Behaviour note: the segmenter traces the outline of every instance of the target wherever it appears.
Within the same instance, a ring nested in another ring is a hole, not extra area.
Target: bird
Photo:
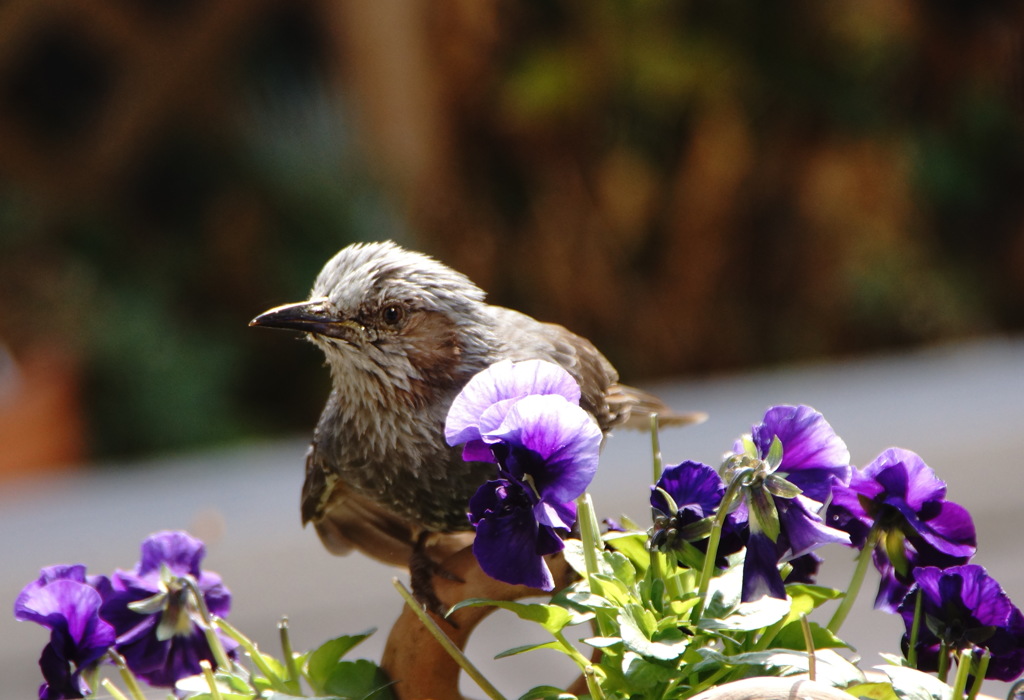
[[[480,485],[495,476],[495,464],[463,461],[461,447],[448,446],[443,435],[446,416],[455,397],[473,376],[498,361],[548,360],[564,368],[581,385],[581,404],[605,433],[618,426],[647,428],[654,412],[663,426],[699,422],[704,414],[674,412],[653,395],[620,383],[615,369],[590,341],[557,324],[538,321],[527,314],[485,302],[485,292],[466,276],[426,254],[409,250],[391,241],[353,243],[341,249],[321,268],[307,300],[277,306],[253,318],[250,326],[298,331],[322,350],[331,376],[331,389],[307,450],[301,498],[302,525],[312,523],[328,552],[341,555],[357,550],[387,564],[411,567],[415,593],[418,569],[432,569],[427,551],[434,536],[472,531],[467,515],[469,499]]]

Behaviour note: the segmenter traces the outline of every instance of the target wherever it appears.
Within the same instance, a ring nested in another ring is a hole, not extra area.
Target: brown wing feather
[[[314,442],[309,449],[306,459],[306,478],[303,485],[301,508],[303,525],[312,522],[324,546],[333,554],[342,555],[349,553],[353,548],[385,563],[401,566],[408,565],[419,530],[408,522],[404,521],[371,500],[354,492],[320,459]]]

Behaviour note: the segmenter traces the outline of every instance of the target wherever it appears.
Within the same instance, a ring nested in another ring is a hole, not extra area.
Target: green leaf
[[[390,689],[391,683],[384,671],[371,661],[362,659],[355,661],[339,661],[324,685],[325,692],[338,697],[354,700],[367,700],[371,697],[375,700],[393,700],[393,694]]]
[[[564,690],[551,686],[538,686],[529,690],[521,696],[518,700],[576,700],[576,696],[565,692]]]
[[[522,619],[539,623],[549,632],[553,634],[560,632],[574,620],[574,616],[569,611],[562,607],[549,604],[528,604],[511,601],[504,601],[473,598],[462,601],[452,608],[453,612],[465,607],[488,606],[493,606],[512,611]]]
[[[279,692],[274,691],[258,696],[264,700],[293,700],[297,696]],[[326,696],[318,695],[314,696],[306,697],[306,700],[346,700],[348,699],[335,696]],[[249,700],[252,700],[252,695],[243,696]],[[194,700],[192,697],[187,700]]]
[[[768,454],[765,458],[770,470],[773,472],[781,465],[783,458],[783,447],[781,442],[777,435],[775,435],[770,445]]]
[[[647,537],[646,533],[627,533],[613,532],[605,535],[604,540],[608,545],[628,558],[637,572],[645,572],[649,564],[649,553],[646,547]]]
[[[778,599],[765,596],[758,600],[740,604],[727,616],[720,618],[714,617],[702,618],[700,624],[701,628],[712,630],[723,630],[750,631],[763,629],[782,620],[788,615],[790,608],[790,600]]]
[[[636,582],[636,570],[628,558],[624,555],[618,552],[612,551],[601,551],[601,558],[611,573],[611,575],[625,586],[630,587],[634,586]]]
[[[620,613],[617,620],[622,641],[627,649],[645,657],[661,660],[675,660],[685,653],[689,643],[688,638],[683,638],[669,643],[654,641],[650,638],[656,628],[656,621],[648,618],[649,613],[644,616],[642,609],[638,610],[639,606],[629,606]]]
[[[567,651],[563,645],[556,641],[550,641],[541,643],[524,645],[512,648],[498,654],[493,658],[497,659],[504,658],[522,653],[539,649],[553,649],[567,654]]]
[[[885,682],[868,682],[854,685],[843,689],[846,693],[862,700],[900,700],[891,683]]]
[[[333,673],[341,658],[348,652],[376,631],[372,629],[361,634],[351,635],[343,635],[329,640],[299,659],[307,679],[313,687],[315,692],[322,692],[327,681]]]
[[[611,575],[599,574],[594,574],[590,579],[590,584],[594,593],[609,600],[615,607],[621,607],[638,601],[621,581]]]
[[[794,498],[802,493],[802,489],[778,474],[771,474],[765,478],[764,486],[767,491],[774,496],[789,499]]]
[[[806,646],[802,631],[800,620],[795,620],[786,624],[772,642],[775,647],[780,648],[806,651]],[[815,649],[838,648],[851,648],[826,628],[814,622],[810,622],[812,641]]]
[[[675,664],[665,664],[648,660],[633,652],[627,652],[623,659],[624,674],[631,691],[644,691],[671,680],[677,675],[678,671]]]
[[[808,613],[827,602],[842,598],[845,594],[841,590],[822,586],[807,584],[790,584],[786,586],[786,591],[792,600],[791,618],[796,619],[799,615]]]
[[[881,665],[874,667],[889,677],[895,692],[902,700],[952,700],[952,688],[931,675],[911,668],[896,666]]]
[[[596,648],[608,648],[623,642],[622,637],[602,636],[586,638],[582,640],[584,643]]]
[[[781,529],[779,516],[773,499],[763,487],[754,487],[749,490],[748,506],[749,510],[749,522],[752,532],[761,531],[775,543],[778,539]]]

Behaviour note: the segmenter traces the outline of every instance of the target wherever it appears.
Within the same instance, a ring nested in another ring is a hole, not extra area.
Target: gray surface
[[[389,581],[400,572],[360,557],[333,558],[322,551],[312,531],[300,530],[297,509],[304,441],[298,440],[151,461],[118,469],[82,471],[63,478],[6,487],[0,497],[0,550],[4,564],[0,573],[0,694],[4,698],[34,698],[39,679],[36,661],[47,636],[41,627],[14,621],[9,611],[17,592],[43,565],[83,561],[94,574],[134,565],[140,541],[149,533],[166,528],[187,528],[208,543],[207,567],[220,573],[235,595],[231,621],[275,652],[277,617],[289,614],[296,648],[306,648],[336,634],[381,628],[360,650],[362,656],[377,659],[401,604]],[[666,464],[694,458],[716,465],[722,453],[774,403],[808,403],[821,410],[850,447],[855,464],[864,466],[884,448],[895,445],[915,450],[948,482],[950,498],[967,506],[975,517],[981,547],[975,561],[987,567],[1019,605],[1024,603],[1020,502],[1024,448],[1024,341],[998,339],[907,354],[650,387],[679,409],[705,409],[712,418],[701,426],[662,434]],[[542,631],[498,612],[482,626],[468,651],[509,698],[541,683],[566,684],[575,674],[570,664],[555,653],[544,651],[494,662],[492,655],[512,646],[545,639]],[[648,437],[624,432],[609,440],[592,493],[600,516],[628,513],[638,520],[645,516],[650,469]],[[870,593],[863,594],[842,634],[873,664],[878,651],[896,652],[902,624],[895,618],[870,611]],[[826,548],[823,583],[842,586],[850,572],[851,550]],[[1004,696],[1005,686],[989,682],[986,692]],[[463,684],[468,695],[482,696],[476,688]]]

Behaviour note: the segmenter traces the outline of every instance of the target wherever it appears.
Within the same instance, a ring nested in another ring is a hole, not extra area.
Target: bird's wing
[[[618,425],[631,429],[646,430],[650,428],[650,414],[657,414],[659,427],[675,427],[700,423],[707,419],[707,414],[702,412],[679,412],[670,408],[659,398],[649,393],[627,385],[615,383],[608,388],[605,398],[610,408],[610,412],[619,418]]]
[[[324,546],[333,554],[342,555],[349,553],[353,548],[385,563],[400,566],[407,565],[413,552],[413,547],[419,534],[418,529],[369,499],[352,491],[327,464],[313,442],[306,456],[306,475],[302,490],[301,509],[303,525],[312,522]]]
[[[540,322],[526,315],[506,308],[493,306],[492,309],[498,321],[494,326],[500,329],[506,356],[514,360],[543,359],[560,364],[580,385],[582,395],[580,405],[594,416],[602,430],[606,432],[617,426],[639,429],[650,428],[650,413],[658,413],[660,426],[673,426],[697,423],[707,418],[704,413],[681,413],[674,411],[654,395],[618,382],[618,373],[601,352],[588,340],[557,324]]]

